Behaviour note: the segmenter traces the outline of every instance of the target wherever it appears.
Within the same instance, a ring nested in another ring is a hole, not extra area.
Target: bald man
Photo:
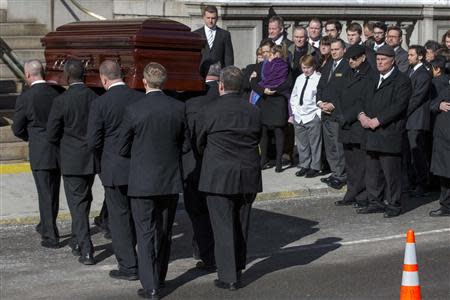
[[[119,131],[122,121],[123,114],[127,106],[136,102],[144,96],[144,94],[129,88],[123,81],[120,66],[115,62],[107,60],[100,65],[99,70],[101,82],[106,91],[102,96],[94,100],[89,116],[88,129],[88,146],[91,150],[101,154],[101,171],[99,175],[105,190],[107,208],[109,217],[109,226],[111,233],[113,249],[118,263],[118,270],[112,270],[109,274],[111,278],[127,280],[138,280],[136,248],[136,241],[129,198],[127,197],[128,187],[128,177],[130,165],[130,158],[121,156],[117,148]]]
[[[30,163],[38,194],[38,198],[40,217],[40,222],[37,228],[42,237],[41,246],[49,248],[59,248],[59,235],[56,223],[59,206],[60,172],[57,156],[57,146],[48,142],[46,129],[49,113],[53,103],[54,98],[58,96],[58,92],[43,80],[43,68],[40,60],[28,60],[24,65],[25,81],[30,88],[26,90],[17,98],[12,128],[14,135],[23,140],[29,142],[29,155]]]

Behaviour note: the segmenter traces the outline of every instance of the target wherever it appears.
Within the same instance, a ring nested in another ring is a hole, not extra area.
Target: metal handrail
[[[106,20],[108,19],[91,11],[85,8],[75,0],[69,0],[71,3],[81,11],[86,14],[99,20]],[[65,7],[69,12],[75,20],[80,21],[80,19],[70,7],[65,0],[60,0]]]
[[[25,77],[23,67],[20,62],[18,58],[13,52],[12,50],[6,42],[0,36],[0,52],[2,60],[8,65],[8,67],[15,75],[17,77],[23,81],[25,80]]]

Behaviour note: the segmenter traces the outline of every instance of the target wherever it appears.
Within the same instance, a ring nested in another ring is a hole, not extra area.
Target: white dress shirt
[[[389,72],[384,75],[380,74],[379,82],[377,88],[379,88],[382,82],[389,77],[392,73],[394,69],[394,66]]]
[[[305,124],[313,120],[316,115],[320,117],[321,110],[317,107],[316,102],[317,86],[321,77],[320,73],[315,71],[309,78],[303,97],[303,104],[304,105],[300,106],[300,100],[301,92],[305,83],[306,79],[305,73],[297,77],[293,90],[291,94],[290,103],[294,119],[297,123],[301,123]]]
[[[320,45],[320,39],[319,39],[315,41],[311,39],[308,39],[309,44],[314,47],[319,49]]]
[[[284,37],[282,33],[279,38],[273,42],[277,45],[281,45],[282,42]]]
[[[216,27],[215,27],[212,29],[205,25],[204,24],[204,28],[207,41],[208,43],[208,38],[212,33],[212,44],[214,43],[216,32]]]
[[[32,82],[30,86],[32,86],[36,84],[45,83],[47,82],[44,80],[37,80],[33,82]]]

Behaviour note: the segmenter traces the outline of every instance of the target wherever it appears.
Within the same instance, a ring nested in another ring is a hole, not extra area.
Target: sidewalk
[[[4,165],[0,177],[0,224],[32,224],[38,222],[39,216],[37,194],[32,175],[27,164],[18,164],[16,165]],[[268,170],[263,170],[263,192],[257,195],[257,201],[280,199],[287,199],[331,195],[343,195],[345,192],[345,187],[340,190],[335,190],[320,182],[320,177],[310,179],[295,177],[296,168],[287,169],[281,173],[275,173],[273,168]],[[91,215],[97,215],[101,208],[104,197],[104,190],[98,177],[96,177],[93,188],[93,195],[94,199],[91,209]],[[60,205],[60,209],[59,218],[63,220],[70,218],[69,212],[62,184],[61,182]]]

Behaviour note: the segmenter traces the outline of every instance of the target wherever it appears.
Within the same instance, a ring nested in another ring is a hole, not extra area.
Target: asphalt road
[[[184,211],[179,210],[174,227],[173,248],[166,289],[162,291],[165,299],[390,299],[398,299],[401,281],[406,229],[413,228],[416,233],[419,274],[423,299],[450,299],[450,218],[428,218],[428,211],[437,207],[436,195],[427,199],[409,200],[406,213],[397,218],[385,219],[380,214],[356,215],[351,207],[334,207],[334,198],[316,198],[297,200],[267,201],[255,204],[252,216],[249,249],[248,267],[243,276],[243,288],[235,292],[220,290],[213,287],[212,280],[216,278],[216,274],[206,274],[193,269],[195,262],[191,257],[191,226]],[[108,273],[116,264],[109,242],[93,227],[93,241],[96,247],[97,265],[85,266],[78,263],[68,247],[55,250],[40,248],[38,236],[31,225],[4,226],[0,229],[1,299],[138,299],[136,293],[140,282],[126,282],[109,278]],[[65,235],[62,241],[67,245],[70,222],[60,223],[60,232]]]

